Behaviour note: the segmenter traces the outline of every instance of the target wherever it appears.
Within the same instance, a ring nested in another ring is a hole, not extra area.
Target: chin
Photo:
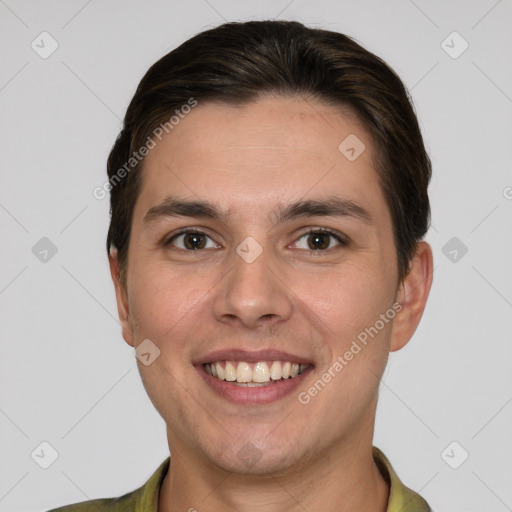
[[[304,462],[308,451],[296,443],[286,442],[270,443],[263,437],[259,442],[253,435],[253,438],[240,439],[236,441],[230,440],[229,445],[224,445],[222,450],[213,454],[209,448],[205,450],[210,463],[221,470],[241,475],[276,475],[287,470],[300,462]]]

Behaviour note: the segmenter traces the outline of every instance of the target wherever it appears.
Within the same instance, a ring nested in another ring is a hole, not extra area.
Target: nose
[[[232,266],[217,293],[213,305],[215,318],[222,323],[236,325],[242,325],[247,328],[254,329],[260,327],[269,328],[290,318],[293,308],[291,299],[292,293],[285,280],[274,267],[270,250],[263,249],[260,255],[253,261],[245,259],[234,251],[232,259]]]

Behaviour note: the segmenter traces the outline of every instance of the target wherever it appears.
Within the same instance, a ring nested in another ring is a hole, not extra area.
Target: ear
[[[118,313],[121,324],[123,338],[130,346],[134,347],[134,338],[130,318],[129,305],[125,288],[122,286],[120,278],[120,268],[116,249],[111,249],[109,255],[109,260],[110,270],[115,289]]]
[[[418,243],[415,255],[410,265],[410,269],[400,286],[397,293],[397,301],[402,307],[394,318],[391,336],[390,349],[391,352],[396,351],[404,347],[412,337],[420,321],[424,311],[431,287],[433,278],[433,260],[432,249],[428,243],[423,241]]]

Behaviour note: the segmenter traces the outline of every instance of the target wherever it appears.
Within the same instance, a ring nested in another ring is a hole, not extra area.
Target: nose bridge
[[[292,306],[289,296],[284,285],[277,276],[277,272],[273,269],[275,261],[271,250],[258,242],[253,237],[247,237],[234,249],[230,259],[233,265],[215,301],[214,308],[215,317],[222,321],[239,321],[247,327],[254,327],[263,320],[267,323],[286,319],[291,315]]]

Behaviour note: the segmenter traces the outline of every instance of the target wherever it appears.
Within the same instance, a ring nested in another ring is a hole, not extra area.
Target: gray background
[[[433,224],[427,238],[434,248],[435,268],[434,284],[425,316],[411,344],[392,356],[381,387],[374,444],[385,452],[406,484],[424,495],[436,512],[500,512],[512,509],[512,343],[512,236],[512,175],[510,165],[512,94],[512,3],[508,1],[323,1],[287,0],[247,2],[221,0],[159,1],[28,1],[0,0],[1,67],[0,71],[1,147],[0,228],[3,242],[0,272],[0,322],[2,337],[0,365],[0,511],[43,511],[55,506],[94,498],[121,495],[142,485],[168,454],[164,425],[142,387],[132,349],[122,340],[104,245],[108,223],[108,200],[95,200],[91,191],[105,182],[105,162],[127,106],[142,75],[152,63],[190,36],[226,21],[273,18],[298,20],[310,25],[347,33],[391,64],[411,90],[434,167],[431,188]],[[30,46],[34,40],[40,53],[52,48],[45,30],[58,42],[58,49],[45,60]],[[47,470],[39,467],[52,461],[46,441],[59,453]],[[53,256],[47,241],[38,242],[45,236],[58,248]]]

